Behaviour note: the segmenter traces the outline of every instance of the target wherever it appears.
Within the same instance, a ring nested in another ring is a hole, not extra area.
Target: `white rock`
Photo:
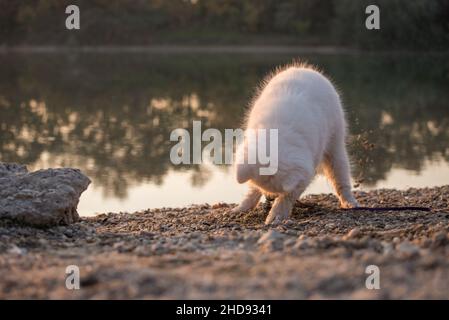
[[[14,244],[12,244],[8,250],[7,252],[11,254],[19,255],[23,255],[27,253],[27,250],[19,247]]]
[[[90,183],[90,180],[77,169],[66,168],[41,170],[29,173],[24,165],[0,163],[0,219],[8,219],[35,226],[50,226],[62,224],[69,224],[79,220],[79,216],[76,209],[78,204],[81,193],[85,191]]]
[[[270,230],[260,237],[257,243],[260,247],[262,250],[266,251],[281,250],[283,246],[283,241],[284,235],[281,233],[277,231],[273,230]]]
[[[275,241],[282,238],[283,236],[280,232],[273,230],[269,230],[269,231],[262,235],[259,239],[257,243],[260,245],[271,241]]]
[[[359,228],[356,227],[351,230],[345,235],[345,239],[349,239],[354,238],[359,236],[361,232]]]
[[[397,250],[402,253],[408,255],[414,255],[419,254],[419,248],[415,245],[407,241],[401,243],[397,246]]]
[[[301,235],[297,240],[294,246],[293,245],[293,249],[297,250],[301,250],[306,249],[313,247],[313,244],[311,240],[307,237],[305,235]]]
[[[394,249],[393,245],[391,243],[384,241],[380,244],[382,244],[383,253],[384,255],[388,255],[392,253]]]

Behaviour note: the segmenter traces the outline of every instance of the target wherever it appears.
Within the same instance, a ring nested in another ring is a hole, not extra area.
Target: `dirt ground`
[[[133,213],[110,213],[84,219],[76,224],[46,229],[37,229],[15,225],[10,222],[0,222],[0,298],[89,299],[120,298],[169,299],[370,299],[449,298],[449,213],[448,202],[449,186],[435,188],[357,192],[356,197],[363,206],[422,206],[432,208],[428,212],[415,210],[393,211],[338,210],[336,198],[331,195],[314,195],[303,198],[296,206],[290,220],[278,226],[265,226],[263,222],[271,204],[262,202],[254,211],[238,214],[231,213],[232,204],[198,205],[182,208],[162,208]],[[66,268],[70,265],[77,265],[80,271],[80,290],[66,289]],[[380,289],[367,290],[365,283],[368,276],[365,269],[372,264],[379,268]]]

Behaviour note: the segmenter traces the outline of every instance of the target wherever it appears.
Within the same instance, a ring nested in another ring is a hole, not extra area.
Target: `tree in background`
[[[417,0],[413,1],[401,0],[281,0],[109,0],[0,0],[0,44],[61,45],[145,45],[158,43],[245,44],[252,43],[324,45],[342,45],[370,49],[409,49],[420,50],[449,48],[449,0]],[[81,10],[81,30],[68,34],[64,27],[65,16],[65,7],[70,4],[77,4]],[[381,10],[381,29],[374,31],[365,29],[365,7],[370,4],[377,4]]]

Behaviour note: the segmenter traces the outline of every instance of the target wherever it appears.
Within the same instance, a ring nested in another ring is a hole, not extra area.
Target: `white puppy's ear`
[[[250,165],[246,164],[236,164],[235,168],[236,172],[236,176],[237,182],[241,184],[247,182],[251,177],[251,169]]]

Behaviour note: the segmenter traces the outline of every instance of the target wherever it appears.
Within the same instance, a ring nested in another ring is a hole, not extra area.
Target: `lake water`
[[[350,126],[351,140],[349,149],[353,163],[353,175],[359,183],[358,189],[423,187],[449,184],[449,57],[442,55],[392,55],[356,54],[334,55],[251,54],[46,54],[0,55],[0,161],[26,163],[31,170],[49,167],[79,167],[93,182],[81,199],[78,211],[83,215],[92,215],[98,212],[116,212],[168,206],[183,206],[195,203],[238,202],[247,188],[234,182],[231,167],[207,165],[175,166],[170,161],[170,132],[177,128],[191,128],[193,120],[201,120],[204,128],[238,128],[246,107],[259,81],[277,65],[291,62],[293,58],[302,58],[316,65],[333,79],[341,92]],[[332,192],[324,178],[319,178],[308,188],[307,193]]]

